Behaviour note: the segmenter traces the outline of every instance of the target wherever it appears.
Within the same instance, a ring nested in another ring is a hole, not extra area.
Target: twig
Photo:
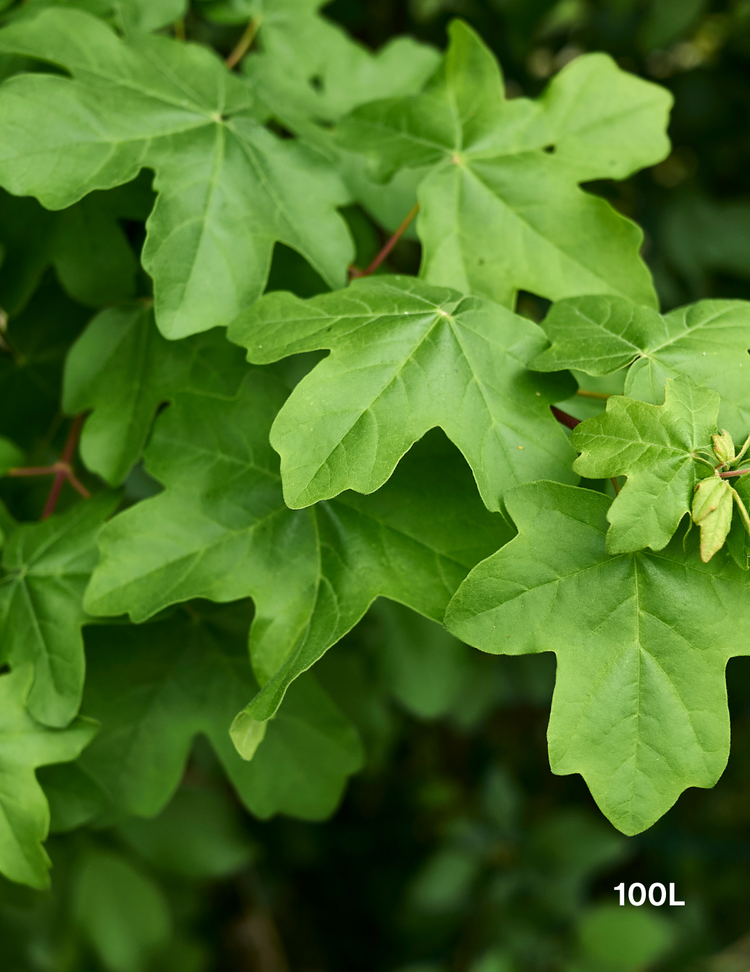
[[[237,44],[225,61],[226,67],[231,70],[240,62],[253,44],[261,23],[261,18],[257,17],[250,21]]]
[[[63,487],[66,481],[85,499],[89,499],[91,494],[76,476],[72,466],[72,462],[80,435],[85,415],[81,414],[74,418],[60,459],[51,465],[44,467],[13,468],[8,471],[7,476],[20,478],[50,475],[55,476],[41,519],[46,520],[54,513]]]
[[[350,279],[358,278],[370,276],[377,270],[388,257],[395,247],[419,212],[420,204],[416,203],[401,225],[384,246],[372,262],[364,271],[354,266],[350,267]]]
[[[552,413],[558,422],[570,429],[574,429],[582,421],[554,406],[551,406]]]

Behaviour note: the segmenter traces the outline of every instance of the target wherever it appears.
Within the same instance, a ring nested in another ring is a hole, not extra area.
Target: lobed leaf
[[[462,469],[456,469],[455,455],[429,442],[388,487],[369,498],[350,493],[301,513],[289,510],[283,502],[277,459],[268,442],[268,429],[286,394],[278,379],[251,369],[235,399],[229,401],[194,392],[181,394],[157,423],[144,460],[148,472],[166,487],[164,492],[116,516],[101,535],[102,560],[91,581],[85,600],[87,610],[98,616],[127,614],[140,623],[169,605],[200,597],[223,603],[252,596],[257,607],[250,638],[251,659],[262,690],[248,711],[248,718],[262,722],[275,713],[288,686],[357,623],[375,598],[382,595],[407,604],[427,616],[441,621],[445,605],[470,567],[508,535],[501,519],[483,509]]]
[[[42,724],[60,727],[67,725],[79,710],[83,689],[85,663],[81,628],[89,619],[82,605],[83,595],[98,557],[96,538],[104,520],[117,505],[118,497],[107,493],[39,524],[24,524],[11,531],[3,548],[2,562],[3,574],[0,578],[0,660],[14,666],[25,665],[33,674],[27,701],[30,714]]]
[[[300,679],[290,690],[277,716],[270,723],[250,763],[240,758],[227,731],[238,709],[258,690],[248,659],[245,632],[231,609],[228,617],[190,609],[160,622],[139,627],[125,626],[93,628],[87,640],[90,661],[83,710],[101,722],[101,733],[78,762],[82,771],[97,784],[115,810],[150,817],[162,811],[178,788],[196,735],[208,737],[237,793],[251,812],[264,819],[280,812],[310,820],[326,818],[336,809],[348,777],[361,768],[363,754],[358,734],[311,675]]]
[[[721,395],[720,424],[742,441],[750,427],[750,409],[747,392],[750,370],[750,302],[734,300],[705,300],[673,311],[663,316],[650,308],[639,306],[623,299],[604,296],[589,296],[562,301],[554,305],[541,324],[552,344],[529,364],[535,371],[550,372],[571,368],[593,375],[605,375],[629,366],[625,387],[626,396],[655,404],[662,402],[666,380],[685,374]]]
[[[558,484],[540,482],[519,487],[508,496],[508,508],[520,535],[473,570],[454,597],[446,615],[446,625],[458,638],[497,655],[554,651],[557,657],[557,679],[548,732],[551,770],[560,775],[581,773],[601,810],[617,828],[630,836],[648,828],[665,813],[687,786],[713,787],[722,773],[728,759],[730,735],[724,670],[729,657],[750,653],[750,646],[741,634],[750,622],[746,575],[721,551],[708,565],[701,562],[693,541],[686,552],[678,539],[663,551],[609,555],[605,542],[609,499],[601,494]]]
[[[179,338],[230,322],[243,306],[260,297],[267,280],[274,243],[279,240],[301,253],[330,286],[342,285],[353,255],[350,233],[334,207],[346,201],[346,192],[328,165],[298,144],[275,137],[261,125],[265,112],[248,85],[229,73],[213,53],[197,45],[138,33],[123,41],[103,22],[77,10],[45,10],[37,17],[0,30],[0,53],[17,53],[47,61],[68,71],[72,78],[40,73],[19,74],[0,86],[0,183],[15,195],[34,195],[50,210],[69,206],[91,191],[129,183],[143,167],[154,169],[157,202],[149,221],[142,263],[154,279],[156,318],[166,337]]]
[[[538,102],[522,98],[506,101],[501,71],[493,55],[469,27],[457,20],[450,26],[450,46],[443,65],[422,95],[380,101],[358,108],[337,127],[341,145],[371,156],[382,179],[406,168],[430,167],[417,192],[421,206],[417,229],[424,248],[422,274],[425,279],[512,306],[520,288],[554,300],[586,293],[620,294],[652,306],[657,302],[650,276],[639,255],[642,232],[600,198],[580,190],[581,182],[604,178],[621,179],[664,158],[670,149],[665,130],[671,96],[663,89],[621,71],[609,57],[600,54],[580,56],[556,76]]]
[[[37,767],[74,760],[94,736],[97,726],[91,719],[77,718],[65,729],[47,728],[36,721],[26,708],[26,700],[33,678],[31,666],[21,665],[8,674],[0,675],[0,872],[11,880],[28,884],[37,889],[49,887],[49,860],[42,846],[49,829],[49,807],[34,772]]]
[[[285,502],[296,509],[351,489],[370,494],[387,480],[402,457],[429,429],[440,426],[461,451],[472,469],[486,507],[498,511],[505,491],[520,482],[546,477],[572,482],[571,451],[564,433],[548,407],[570,393],[564,382],[549,383],[536,380],[524,363],[538,353],[543,338],[535,324],[493,303],[403,277],[357,279],[347,290],[303,301],[287,293],[271,293],[241,315],[229,330],[230,339],[248,348],[248,360],[260,364],[303,351],[331,349],[332,354],[299,383],[280,412],[271,431],[271,443],[281,456]]]
[[[121,483],[141,454],[158,408],[181,391],[197,387],[207,394],[229,397],[236,393],[243,374],[236,369],[239,354],[219,332],[196,336],[176,343],[167,342],[156,329],[152,307],[144,304],[107,309],[93,319],[68,354],[64,373],[63,408],[70,415],[92,410],[83,428],[80,445],[81,455],[87,467],[113,485]]]
[[[188,0],[24,0],[23,7],[12,12],[15,18],[34,16],[45,8],[78,9],[108,21],[119,28],[125,30],[156,31],[173,23],[185,14]]]
[[[691,505],[696,484],[705,477],[708,466],[696,457],[700,450],[707,451],[716,428],[719,405],[719,394],[701,387],[685,375],[667,381],[663,406],[656,406],[620,396],[609,397],[605,413],[585,420],[572,431],[571,443],[581,454],[572,467],[581,475],[590,478],[627,477],[627,481],[606,514],[611,525],[607,535],[607,549],[612,553],[622,553],[649,547],[657,551],[666,546]]]

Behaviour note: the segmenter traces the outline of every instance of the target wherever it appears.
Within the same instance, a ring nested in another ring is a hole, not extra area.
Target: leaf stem
[[[6,474],[10,477],[29,477],[51,475],[55,476],[41,519],[46,520],[54,513],[63,487],[66,481],[85,499],[89,499],[91,494],[76,476],[72,466],[72,462],[79,439],[83,423],[85,417],[83,413],[74,418],[62,453],[59,460],[46,467],[11,468]]]
[[[597,399],[606,400],[610,397],[612,397],[612,395],[608,393],[602,393],[578,389],[576,393],[579,396],[592,398]]]
[[[610,480],[614,489],[615,495],[618,496],[620,492],[620,487],[619,482],[616,477],[611,477]]]
[[[226,66],[230,71],[241,61],[252,45],[256,37],[261,24],[261,17],[256,17],[250,21],[237,44],[225,61]]]
[[[571,430],[575,428],[582,421],[554,406],[551,406],[551,410],[557,421]]]
[[[718,474],[723,479],[750,474],[750,468],[743,469],[731,471],[726,471]]]
[[[747,452],[750,447],[750,436],[749,436],[738,455],[735,456],[734,462],[737,463],[741,461]]]
[[[180,16],[174,23],[173,27],[175,39],[181,42],[186,42],[186,35],[185,18]]]
[[[350,279],[358,278],[370,276],[377,270],[388,257],[417,215],[421,204],[416,203],[400,226],[387,242],[372,262],[364,271],[354,266],[350,268]]]

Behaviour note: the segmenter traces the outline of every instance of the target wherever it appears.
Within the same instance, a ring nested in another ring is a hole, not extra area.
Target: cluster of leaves
[[[446,52],[400,37],[374,55],[320,14],[320,0],[199,0],[192,11],[176,0],[35,0],[0,4],[0,250],[0,546],[0,874],[38,889],[48,885],[47,832],[117,826],[145,857],[168,823],[187,766],[220,766],[243,807],[262,820],[281,813],[313,821],[329,817],[364,758],[362,726],[343,693],[328,690],[321,659],[371,611],[392,611],[392,694],[429,679],[435,658],[417,653],[409,616],[373,603],[383,597],[446,627],[464,642],[492,655],[555,653],[558,668],[547,739],[553,773],[582,775],[602,813],[624,834],[653,826],[688,786],[713,787],[730,755],[725,666],[732,655],[747,654],[749,564],[750,302],[706,298],[662,316],[638,226],[585,184],[625,178],[668,157],[669,92],[624,70],[606,54],[584,54],[567,63],[537,98],[514,97],[491,50],[464,21],[452,21]],[[106,968],[136,969],[168,939],[167,907],[138,870],[94,841],[71,867],[77,925]],[[90,904],[108,883],[153,904],[145,942],[105,941]],[[378,255],[377,226],[419,242],[419,263],[379,274],[393,241]],[[483,853],[456,840],[433,867],[471,882]],[[226,826],[217,837],[216,877],[250,860]],[[208,44],[184,39],[186,26],[205,40],[240,25],[225,63]],[[498,808],[512,785],[488,783],[486,812],[517,833]],[[480,681],[463,687],[459,710],[493,705]],[[228,820],[225,797],[201,793],[196,813]],[[501,968],[509,943],[499,942],[476,967]],[[552,302],[537,322],[522,310]],[[197,735],[211,743],[192,756]],[[46,504],[43,475],[54,477]]]

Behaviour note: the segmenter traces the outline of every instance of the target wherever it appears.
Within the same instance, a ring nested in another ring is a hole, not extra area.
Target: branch
[[[249,22],[243,34],[235,47],[226,59],[225,64],[230,71],[240,62],[253,44],[261,23],[261,18],[257,17]]]
[[[91,494],[76,476],[72,466],[72,462],[79,439],[85,415],[81,414],[74,418],[60,459],[51,465],[44,467],[11,468],[6,474],[10,477],[22,478],[49,475],[55,476],[41,519],[46,520],[54,513],[63,487],[66,481],[85,499],[89,499]]]
[[[386,260],[406,231],[416,216],[421,205],[417,202],[401,225],[393,235],[387,242],[369,266],[364,271],[354,266],[350,268],[350,279],[365,277],[372,275],[382,264]]]

